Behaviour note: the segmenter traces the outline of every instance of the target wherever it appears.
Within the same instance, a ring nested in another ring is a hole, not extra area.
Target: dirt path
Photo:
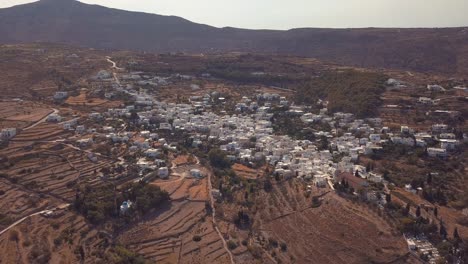
[[[9,226],[5,229],[1,231],[0,232],[0,236],[12,228],[16,226],[24,221],[30,217],[41,214],[52,210],[43,210],[29,215],[22,218],[18,220]]]
[[[118,70],[124,70],[123,68],[117,67],[116,62],[112,61],[110,57],[107,56],[106,59],[108,62],[112,64],[112,68]],[[117,76],[117,73],[115,72],[113,72],[113,76],[116,83],[120,85],[120,81]]]
[[[51,109],[54,111],[50,113],[40,120],[33,124],[23,129],[23,131],[25,131],[35,127],[40,124],[46,121],[47,119],[50,115],[59,113],[59,110],[57,109]]]

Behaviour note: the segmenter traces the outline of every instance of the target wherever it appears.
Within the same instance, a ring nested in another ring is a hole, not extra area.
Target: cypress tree
[[[421,209],[419,205],[416,210],[416,216],[419,218],[421,215]]]

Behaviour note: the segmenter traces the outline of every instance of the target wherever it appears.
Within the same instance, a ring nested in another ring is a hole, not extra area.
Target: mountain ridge
[[[73,0],[40,0],[40,1],[8,8],[0,9],[0,43],[10,44],[36,42],[47,42],[68,44],[103,49],[118,49],[154,52],[178,52],[197,53],[220,52],[251,52],[285,54],[314,57],[318,59],[345,65],[365,67],[391,68],[423,72],[433,72],[459,75],[468,74],[468,28],[410,28],[406,29],[378,28],[344,29],[300,28],[286,30],[258,30],[227,27],[219,28],[203,24],[199,24],[177,16],[166,16],[141,12],[133,12],[83,3]]]

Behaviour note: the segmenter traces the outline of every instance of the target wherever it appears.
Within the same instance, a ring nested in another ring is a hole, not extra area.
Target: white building
[[[133,205],[133,204],[129,199],[128,201],[124,201],[120,207],[120,213],[122,214],[126,214],[128,211]]]
[[[447,90],[443,87],[439,85],[427,85],[427,89],[430,91],[444,91]]]
[[[169,176],[169,169],[166,167],[162,167],[158,169],[158,176],[162,179],[167,179]]]
[[[191,169],[190,171],[190,175],[195,178],[199,178],[198,179],[203,177],[203,175],[201,171],[197,169]]]
[[[383,178],[384,177],[380,174],[373,172],[369,172],[367,178],[369,181],[373,182],[378,183],[382,182]]]
[[[48,122],[60,122],[62,119],[63,118],[59,115],[54,113],[50,115],[49,115],[46,120]]]
[[[68,92],[62,91],[58,91],[60,92],[56,92],[54,96],[53,95],[54,100],[58,100],[57,101],[66,99],[68,96]]]
[[[372,143],[380,143],[381,139],[381,135],[379,134],[371,134],[370,133],[369,138]]]
[[[10,139],[14,137],[15,136],[17,132],[16,128],[6,128],[1,130],[1,138],[4,139]]]
[[[427,148],[427,152],[430,157],[436,157],[443,158],[447,157],[447,150],[442,148]]]
[[[433,125],[432,126],[432,132],[435,133],[443,133],[447,132],[448,128],[448,125],[442,124],[435,124]]]
[[[454,139],[440,139],[440,145],[442,149],[451,150],[455,150],[457,147],[459,143],[459,141]]]

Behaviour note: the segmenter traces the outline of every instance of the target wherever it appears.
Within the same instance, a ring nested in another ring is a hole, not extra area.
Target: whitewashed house
[[[381,141],[381,135],[379,134],[371,134],[370,133],[369,138],[372,143],[380,143]]]
[[[68,92],[63,91],[59,91],[55,93],[53,97],[54,100],[59,101],[64,100],[68,98]]]
[[[53,113],[54,114],[50,114],[46,119],[47,122],[59,122],[63,119],[62,118],[60,115]]]
[[[442,149],[445,149],[449,151],[454,150],[456,149],[459,144],[459,141],[454,139],[440,139],[440,145]]]
[[[446,149],[440,148],[427,148],[427,152],[428,156],[433,157],[435,157],[444,158],[448,156],[447,151]]]
[[[8,139],[6,140],[13,138],[17,133],[17,129],[15,128],[6,128],[1,130],[1,138],[4,139]]]
[[[446,91],[447,90],[443,87],[439,85],[427,85],[427,89],[430,91],[434,91],[438,92],[442,91]]]
[[[158,176],[162,179],[167,179],[169,176],[169,169],[166,167],[162,167],[158,169]]]

